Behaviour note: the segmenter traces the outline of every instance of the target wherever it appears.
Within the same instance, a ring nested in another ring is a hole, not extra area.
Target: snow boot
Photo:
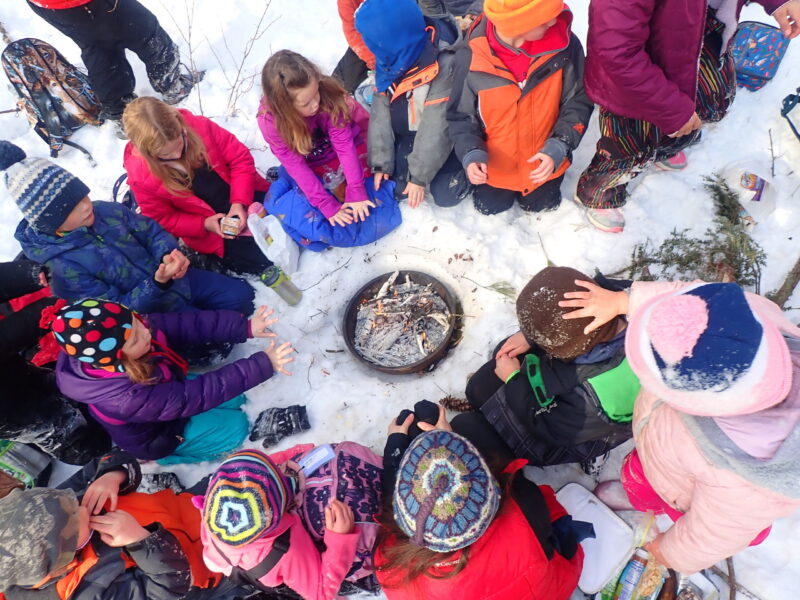
[[[191,92],[195,85],[201,81],[205,75],[205,71],[193,71],[181,62],[180,68],[184,70],[177,78],[171,89],[162,94],[163,101],[168,104],[173,105],[177,104],[184,100]]]
[[[675,155],[666,159],[657,161],[654,163],[656,168],[663,171],[677,171],[685,169],[688,165],[688,161],[684,152],[680,151]]]

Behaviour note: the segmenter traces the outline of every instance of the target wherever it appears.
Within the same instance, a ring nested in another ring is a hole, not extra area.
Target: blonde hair
[[[145,159],[152,174],[162,182],[167,190],[177,195],[186,195],[190,193],[194,171],[207,163],[207,153],[203,142],[195,131],[188,127],[181,113],[175,108],[153,97],[139,97],[127,105],[123,114],[123,125],[126,133],[140,155]],[[185,131],[186,137],[186,148],[184,156],[176,162],[183,166],[184,172],[158,160],[158,155],[165,145],[181,136]]]
[[[294,151],[304,156],[310,153],[313,147],[311,135],[303,116],[296,110],[291,92],[308,86],[316,81],[319,85],[320,103],[320,111],[330,114],[334,123],[339,127],[350,121],[350,111],[347,92],[337,79],[322,74],[316,65],[301,55],[289,50],[280,50],[271,56],[262,69],[261,82],[265,109],[273,115],[280,136]]]
[[[132,382],[145,385],[152,385],[156,383],[156,379],[153,375],[154,365],[148,357],[149,353],[137,359],[130,359],[123,354],[120,362],[124,368],[124,372]]]

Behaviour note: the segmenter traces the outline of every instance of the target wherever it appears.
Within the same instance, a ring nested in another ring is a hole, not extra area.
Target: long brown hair
[[[425,547],[417,546],[395,521],[393,513],[392,496],[384,497],[382,510],[375,520],[382,525],[375,548],[380,550],[381,564],[375,569],[385,573],[386,577],[382,579],[382,586],[388,589],[404,587],[413,584],[414,580],[423,575],[433,579],[447,579],[455,577],[467,566],[471,547],[462,548],[457,558],[458,551],[448,553],[436,552]],[[501,474],[503,467],[489,461],[490,470],[499,482],[502,492],[499,513],[503,504],[510,493],[510,487],[515,475]],[[444,567],[452,568],[442,573]]]
[[[147,96],[137,98],[127,105],[123,114],[123,125],[126,133],[138,152],[146,161],[151,173],[161,181],[167,190],[176,195],[189,195],[194,171],[207,162],[207,152],[203,142],[194,130],[187,126],[181,113],[175,108],[156,98]],[[186,149],[183,158],[178,161],[185,169],[185,173],[156,158],[166,144],[178,138],[186,132]]]
[[[323,75],[313,63],[301,55],[289,50],[280,50],[271,56],[262,69],[261,80],[264,103],[264,109],[272,114],[281,137],[294,151],[304,156],[310,153],[312,149],[311,134],[304,119],[295,108],[291,92],[307,87],[316,81],[319,85],[320,103],[319,111],[330,114],[334,123],[339,127],[350,121],[350,108],[348,104],[348,94],[339,81],[332,77]]]

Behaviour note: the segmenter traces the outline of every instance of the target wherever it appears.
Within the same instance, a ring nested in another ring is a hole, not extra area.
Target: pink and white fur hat
[[[761,296],[745,292],[735,283],[698,283],[690,284],[678,291],[657,296],[645,302],[630,318],[625,344],[628,361],[643,387],[677,410],[695,415],[710,416],[729,416],[754,413],[778,404],[786,398],[791,387],[792,367],[789,351],[782,332],[800,338],[800,330],[786,319],[778,306]]]

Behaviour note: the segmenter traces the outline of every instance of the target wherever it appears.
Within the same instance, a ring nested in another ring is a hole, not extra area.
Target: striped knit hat
[[[78,203],[89,194],[89,189],[80,179],[48,160],[39,158],[28,158],[21,148],[5,140],[0,140],[0,169],[5,171],[5,182],[10,195],[14,198],[25,219],[33,229],[46,233],[55,233]]]
[[[268,535],[276,529],[296,492],[296,482],[291,478],[287,478],[267,455],[257,450],[244,450],[233,454],[219,467],[210,480],[203,508],[203,520],[210,533],[222,543],[233,546],[242,546],[260,537]]]
[[[434,430],[422,434],[415,438],[401,459],[393,501],[395,521],[415,544],[437,552],[450,552],[472,545],[486,531],[498,510],[500,502],[500,489],[486,463],[472,443],[456,433],[442,430]]]

